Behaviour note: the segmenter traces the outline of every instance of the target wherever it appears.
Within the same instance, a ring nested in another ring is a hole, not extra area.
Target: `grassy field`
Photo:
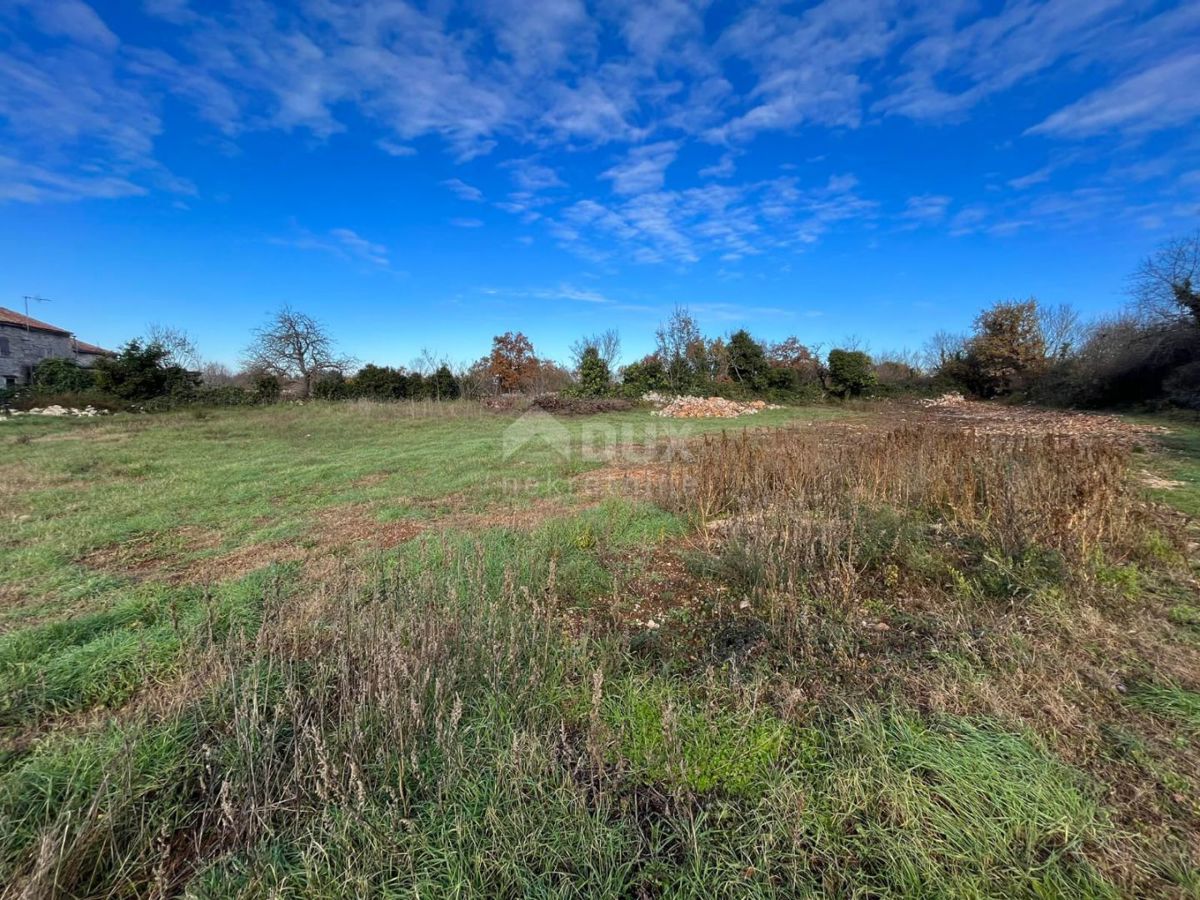
[[[312,405],[80,421],[25,420],[0,424],[0,764],[0,889],[4,896],[180,896],[1039,897],[1200,896],[1200,622],[1194,516],[1200,514],[1200,428],[1180,422],[1153,444],[974,435],[885,407],[782,409],[737,422],[666,422],[641,411],[562,419],[500,415],[472,406]]]

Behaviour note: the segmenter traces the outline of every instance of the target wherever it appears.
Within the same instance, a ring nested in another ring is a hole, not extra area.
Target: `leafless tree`
[[[927,341],[922,351],[924,368],[932,372],[936,372],[942,369],[950,362],[961,357],[965,351],[967,340],[965,336],[941,330],[932,335]]]
[[[223,363],[215,362],[210,362],[203,365],[201,369],[202,383],[207,387],[218,387],[231,385],[236,382],[236,377],[230,368]]]
[[[459,383],[462,398],[472,400],[479,400],[491,395],[495,389],[494,377],[491,372],[490,359],[485,357],[472,363],[460,363],[455,369],[455,376]]]
[[[920,375],[923,368],[921,354],[906,348],[881,351],[875,355],[874,362],[875,371],[880,381],[887,382],[898,382],[911,381]]]
[[[433,375],[441,366],[446,364],[446,359],[434,351],[426,347],[422,347],[419,356],[412,362],[412,368],[427,377]]]
[[[194,342],[186,331],[152,322],[147,329],[144,343],[157,345],[166,351],[167,355],[164,359],[165,365],[174,365],[190,371],[199,371],[202,364],[200,355]]]
[[[311,317],[284,305],[265,325],[254,332],[254,341],[246,351],[246,363],[248,367],[257,367],[270,374],[300,382],[303,397],[309,398],[314,380],[325,372],[343,371],[353,366],[353,360],[337,354],[332,340],[323,326]]]
[[[572,371],[578,371],[583,355],[590,348],[595,348],[601,358],[606,364],[610,371],[615,371],[620,357],[621,340],[618,331],[614,329],[609,329],[602,332],[583,337],[572,343],[569,349]]]
[[[1189,235],[1168,241],[1142,263],[1132,280],[1132,294],[1140,312],[1150,320],[1163,322],[1185,318],[1200,326],[1200,230]]]
[[[1053,306],[1039,304],[1038,313],[1047,355],[1051,360],[1061,360],[1067,358],[1079,350],[1085,337],[1086,331],[1079,313],[1068,304],[1060,304]]]

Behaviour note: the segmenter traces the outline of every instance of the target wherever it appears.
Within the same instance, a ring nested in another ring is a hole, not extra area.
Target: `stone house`
[[[99,357],[113,355],[111,351],[77,340],[71,332],[0,306],[0,388],[29,384],[34,366],[44,358],[61,358],[73,360],[83,367],[91,367]]]

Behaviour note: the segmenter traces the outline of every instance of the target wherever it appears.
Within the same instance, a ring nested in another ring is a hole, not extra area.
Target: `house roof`
[[[92,355],[103,355],[114,356],[114,352],[83,341],[75,340],[75,348],[77,352]]]
[[[63,335],[71,335],[68,331],[32,318],[15,311],[0,306],[0,324],[9,325]]]

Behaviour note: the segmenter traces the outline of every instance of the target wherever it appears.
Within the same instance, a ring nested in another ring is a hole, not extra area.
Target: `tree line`
[[[494,336],[490,353],[469,364],[456,366],[426,349],[410,368],[360,363],[340,353],[328,330],[309,315],[285,306],[253,333],[238,373],[218,364],[201,365],[194,343],[182,332],[157,325],[87,371],[68,360],[46,359],[35,368],[33,395],[97,395],[130,403],[238,405],[275,402],[284,397],[325,399],[422,400],[479,399],[493,395],[558,393],[583,397],[639,397],[649,392],[798,400],[959,390],[985,399],[1018,396],[1045,403],[1093,407],[1156,402],[1200,410],[1200,232],[1165,244],[1141,265],[1131,280],[1131,304],[1118,313],[1087,324],[1071,307],[1044,305],[1034,298],[1002,301],[979,313],[968,334],[935,333],[921,350],[871,354],[853,338],[825,351],[794,336],[775,342],[757,340],[746,330],[709,338],[686,307],[677,307],[656,330],[654,352],[620,367],[621,338],[614,329],[582,337],[572,344],[566,365],[540,356],[527,336],[518,331]]]

